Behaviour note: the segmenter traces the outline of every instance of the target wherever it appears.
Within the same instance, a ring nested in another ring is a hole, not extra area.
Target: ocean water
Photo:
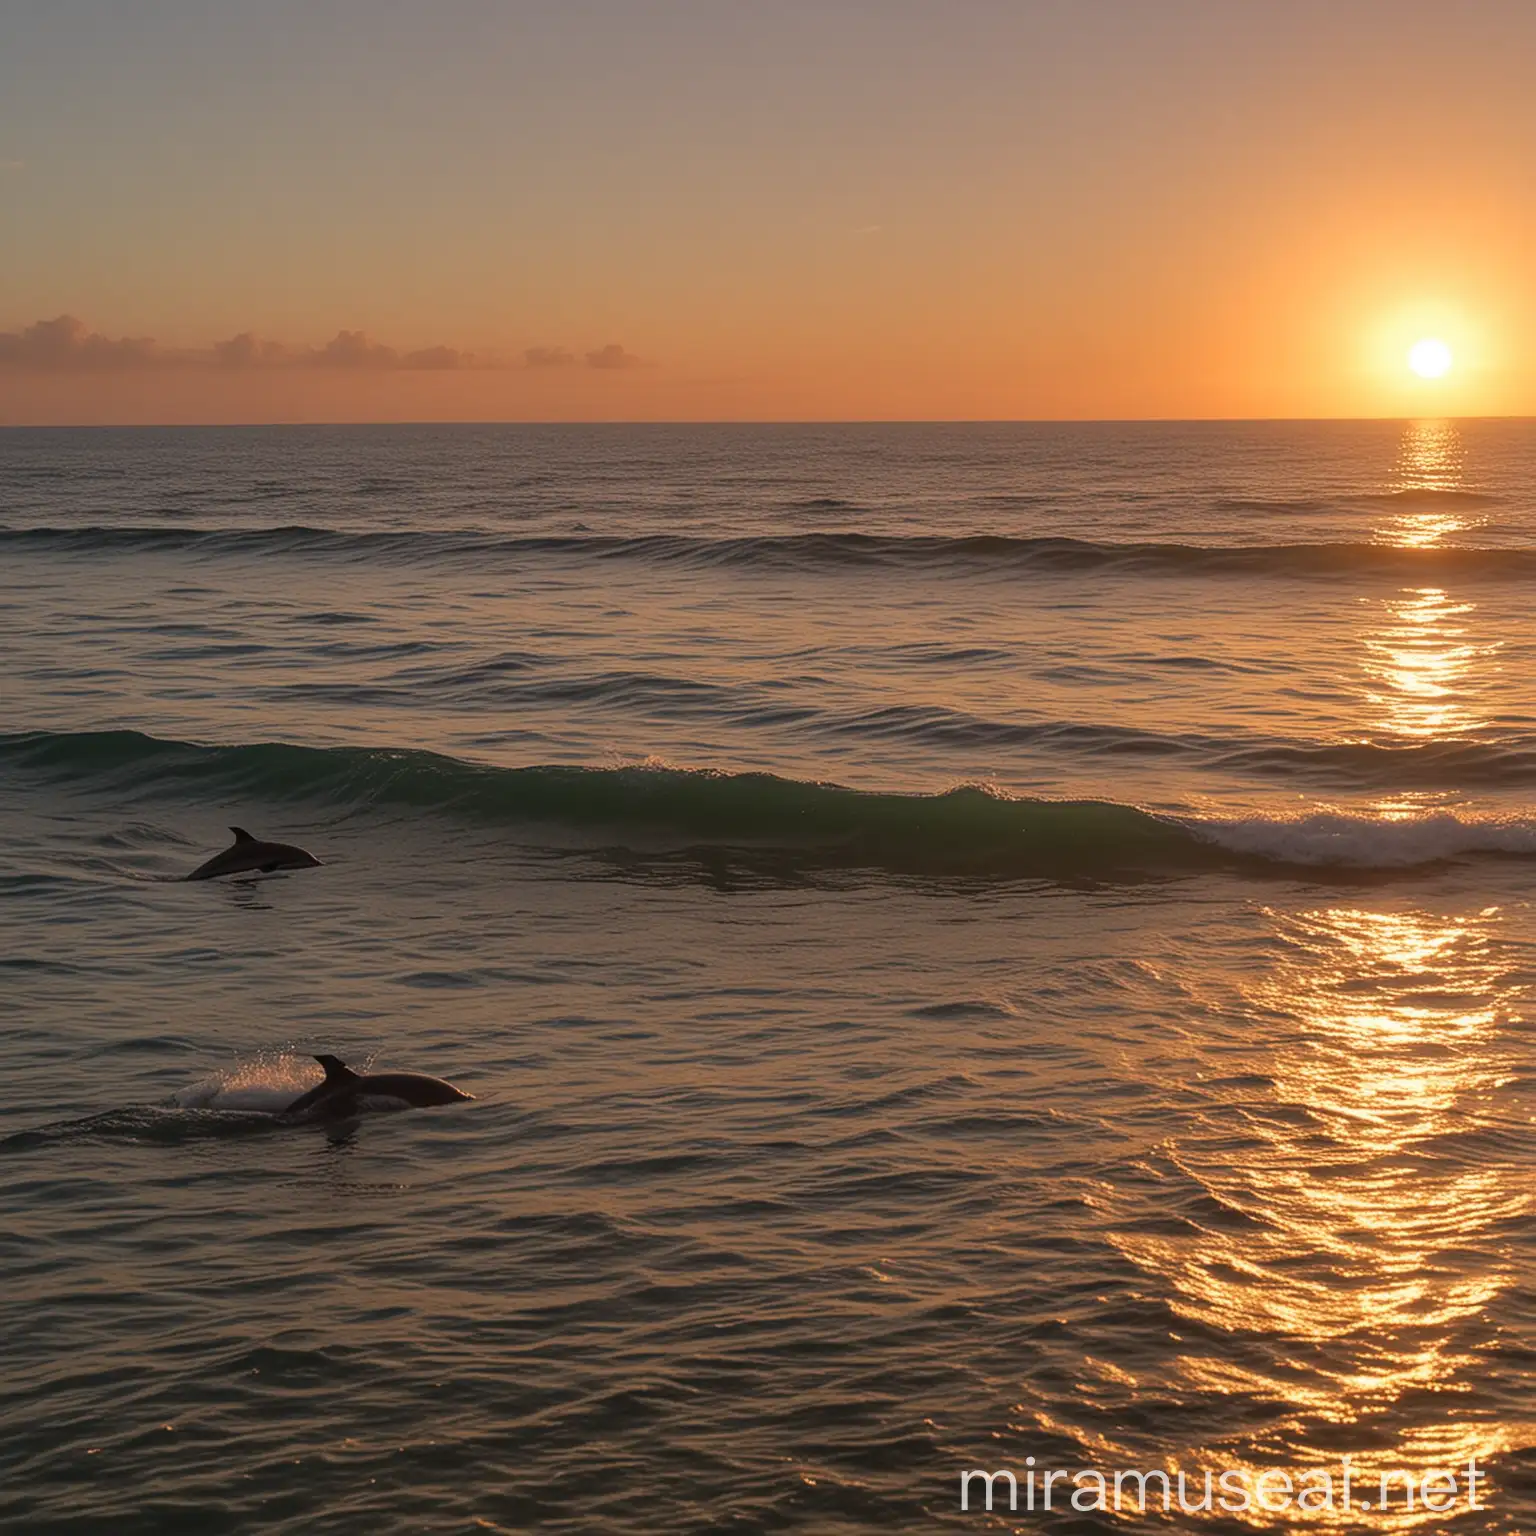
[[[1530,990],[1536,979],[1536,423],[1466,422],[1224,425],[318,428],[0,432],[0,1529],[41,1533],[1531,1530],[1536,1523],[1536,1047]],[[1180,1472],[1334,1474],[1347,1456],[1373,1503],[1379,1471],[1462,1470],[1454,1506],[1174,1513],[1024,1508],[1027,1467]],[[456,1081],[475,1102],[314,1126],[277,1120],[325,1053]],[[230,823],[313,850],[325,867],[214,884],[179,879],[227,842]],[[986,1512],[960,1506],[962,1472],[1012,1469],[1021,1507]]]

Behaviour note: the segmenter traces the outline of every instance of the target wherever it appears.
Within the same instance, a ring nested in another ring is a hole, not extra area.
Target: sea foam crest
[[[1447,812],[1423,817],[1370,817],[1337,813],[1317,813],[1293,818],[1255,818],[1192,820],[1186,823],[1194,833],[1233,853],[1288,864],[1356,868],[1401,868],[1475,854],[1536,855],[1536,822],[1511,818],[1463,819]]]

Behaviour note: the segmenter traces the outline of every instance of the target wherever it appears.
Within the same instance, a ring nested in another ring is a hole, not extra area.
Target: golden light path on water
[[[1382,542],[1427,548],[1470,526],[1464,513],[1441,506],[1416,504],[1414,498],[1421,493],[1430,502],[1437,493],[1457,493],[1464,489],[1465,451],[1459,427],[1452,421],[1415,421],[1406,424],[1395,467],[1392,489],[1402,500],[1402,511],[1376,535]]]
[[[1196,1239],[1122,1235],[1121,1250],[1166,1285],[1177,1313],[1227,1342],[1207,1353],[1191,1346],[1177,1363],[1182,1388],[1290,1404],[1288,1413],[1251,1446],[1208,1447],[1188,1459],[1192,1497],[1205,1470],[1284,1468],[1300,1483],[1310,1467],[1338,1479],[1342,1455],[1353,1457],[1356,1509],[1309,1510],[1307,1524],[1342,1529],[1362,1522],[1361,1500],[1376,1505],[1381,1472],[1462,1471],[1525,1443],[1533,1427],[1484,1417],[1477,1399],[1488,1304],[1517,1280],[1511,1260],[1488,1261],[1498,1227],[1527,1213],[1531,1199],[1513,1165],[1455,1145],[1476,1131],[1480,1102],[1515,1070],[1497,1028],[1519,999],[1497,950],[1500,911],[1490,908],[1464,917],[1341,904],[1299,913],[1267,912],[1283,956],[1266,979],[1245,988],[1246,1013],[1254,1020],[1286,1021],[1270,1049],[1270,1104],[1237,1112],[1245,1154],[1232,1156],[1230,1136],[1198,1133],[1167,1149],[1176,1166],[1248,1222],[1233,1232],[1214,1225]],[[1368,1515],[1371,1529],[1432,1527],[1442,1514],[1397,1503]],[[1253,1509],[1244,1518],[1260,1528],[1286,1528],[1289,1518]],[[1240,1341],[1246,1336],[1272,1344],[1263,1366]],[[1485,1504],[1498,1496],[1491,1479],[1480,1486]]]
[[[1399,1482],[1386,1509],[1378,1508],[1381,1472],[1460,1472],[1457,1511],[1466,1508],[1466,1466],[1532,1443],[1536,1424],[1493,1414],[1479,1390],[1490,1303],[1519,1280],[1499,1230],[1530,1213],[1531,1195],[1513,1161],[1501,1160],[1487,1124],[1493,1093],[1519,1070],[1501,1025],[1518,1013],[1523,994],[1500,945],[1501,911],[1495,907],[1450,913],[1345,900],[1300,911],[1264,910],[1277,952],[1264,977],[1239,983],[1236,998],[1213,1006],[1213,1017],[1235,1007],[1236,1028],[1252,1038],[1270,1088],[1201,1111],[1192,1130],[1159,1151],[1235,1218],[1172,1237],[1127,1224],[1112,1239],[1192,1324],[1171,1385],[1176,1393],[1233,1395],[1289,1408],[1255,1436],[1165,1458],[1169,1475],[1185,1470],[1197,1505],[1207,1472],[1286,1470],[1301,1488],[1308,1469],[1329,1473],[1337,1496],[1342,1456],[1352,1457],[1354,1505],[1240,1513],[1256,1529],[1437,1529],[1449,1509],[1408,1508]],[[1377,600],[1362,633],[1361,739],[1407,746],[1454,738],[1486,724],[1477,702],[1500,642],[1476,636],[1474,603],[1429,584]],[[1397,490],[1451,492],[1461,487],[1462,451],[1454,423],[1414,423],[1405,431]],[[1459,512],[1409,503],[1377,536],[1383,541],[1428,548],[1468,525]],[[1444,806],[1437,794],[1409,794],[1378,803],[1376,814],[1400,820]],[[1098,1454],[1134,1466],[1130,1449],[1101,1443]],[[1494,1507],[1498,1488],[1491,1477],[1479,1489],[1484,1506]]]
[[[1369,725],[1396,735],[1425,740],[1463,734],[1487,723],[1475,713],[1474,669],[1498,650],[1498,642],[1478,642],[1469,624],[1476,605],[1456,601],[1438,586],[1409,590],[1385,602],[1379,628],[1362,636],[1366,654],[1363,666],[1371,685],[1364,696],[1374,712]]]
[[[1367,734],[1421,743],[1469,734],[1489,723],[1479,706],[1502,642],[1479,635],[1475,617],[1477,605],[1434,584],[1405,589],[1387,599],[1365,599],[1373,615],[1362,634],[1365,709],[1361,723]],[[1409,499],[1394,519],[1376,533],[1381,542],[1428,550],[1471,525],[1464,512],[1446,510],[1444,505],[1414,506],[1413,496],[1455,494],[1464,490],[1464,449],[1454,422],[1414,422],[1407,424],[1396,467],[1394,492]],[[1399,818],[1419,813],[1438,797],[1413,796],[1384,803],[1377,808],[1386,816]]]

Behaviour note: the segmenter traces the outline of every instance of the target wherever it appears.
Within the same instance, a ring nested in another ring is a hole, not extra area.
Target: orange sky
[[[209,8],[187,0],[148,0],[132,17],[62,0],[0,24],[0,423],[284,420],[980,418],[1536,414],[1536,7],[1521,2],[1294,4],[845,0],[754,6],[687,0],[573,0],[561,7],[453,0],[427,11],[346,0]],[[1424,334],[1450,342],[1457,367],[1439,384],[1415,379],[1404,354]]]

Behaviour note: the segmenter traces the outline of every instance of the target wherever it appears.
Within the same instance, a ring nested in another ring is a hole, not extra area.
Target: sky
[[[135,0],[0,0],[0,424],[199,421],[1215,418],[1536,414],[1536,4],[1525,0],[873,0]],[[1424,336],[1445,340],[1455,364],[1438,382],[1415,377],[1405,355]]]

